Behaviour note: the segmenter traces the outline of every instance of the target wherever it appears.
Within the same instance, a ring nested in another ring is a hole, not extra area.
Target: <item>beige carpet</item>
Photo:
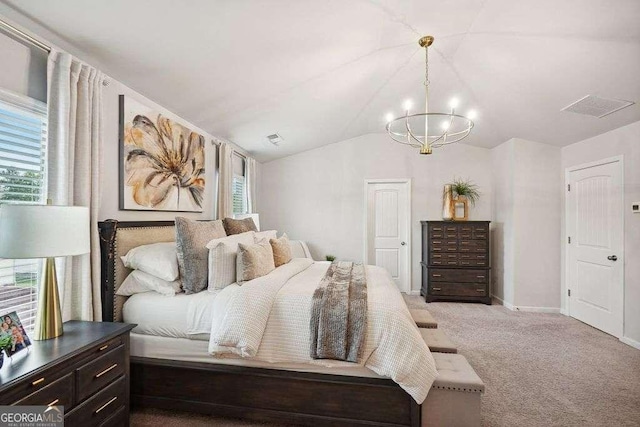
[[[483,426],[640,426],[640,350],[633,349],[610,336],[571,318],[557,314],[512,312],[499,305],[487,306],[479,304],[439,303],[425,304],[420,297],[406,297],[408,304],[413,308],[427,308],[439,322],[439,326],[458,346],[459,352],[465,356],[486,384],[486,392],[483,397],[482,416]],[[182,413],[153,410],[132,413],[132,426],[227,426],[232,427],[275,426],[275,424],[260,423]]]

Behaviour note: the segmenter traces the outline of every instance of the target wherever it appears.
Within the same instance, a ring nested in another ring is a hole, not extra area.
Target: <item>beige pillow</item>
[[[270,243],[265,238],[259,242],[251,245],[246,245],[239,242],[236,263],[237,283],[240,285],[247,281],[266,275],[275,269],[273,251]]]
[[[207,288],[208,282],[208,250],[206,246],[212,239],[225,237],[226,234],[221,220],[211,221],[196,221],[181,217],[176,217],[175,221],[178,264],[182,281],[183,288],[186,294],[190,294],[199,292]]]
[[[225,218],[221,221],[223,221],[224,228],[227,236],[243,233],[251,231],[258,231],[256,226],[252,218],[246,218],[241,220],[237,220],[232,218]]]
[[[291,261],[292,257],[292,253],[289,240],[285,232],[280,238],[269,239],[269,242],[271,246],[273,251],[274,263],[276,268],[287,263]]]
[[[206,245],[209,250],[209,271],[208,290],[219,290],[235,282],[237,277],[236,268],[238,244],[242,243],[246,245],[250,245],[254,244],[254,231],[248,232],[213,240]]]

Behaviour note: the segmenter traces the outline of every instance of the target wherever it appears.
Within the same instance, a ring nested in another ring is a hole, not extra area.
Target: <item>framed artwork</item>
[[[120,210],[138,210],[188,212],[202,212],[205,189],[205,140],[204,136],[153,109],[121,94],[119,99],[120,119]]]
[[[9,358],[17,352],[26,348],[32,344],[22,325],[17,313],[15,311],[1,316],[0,331],[0,348],[4,350]]]

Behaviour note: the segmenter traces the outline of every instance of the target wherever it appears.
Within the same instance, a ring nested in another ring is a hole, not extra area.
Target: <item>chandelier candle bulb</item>
[[[413,105],[413,103],[411,99],[408,99],[404,101],[403,106],[404,110],[408,112],[412,107]]]
[[[452,98],[449,104],[449,107],[450,105],[451,109],[454,109],[458,107],[459,103],[458,99],[456,98]]]
[[[386,119],[386,123],[388,123],[394,120],[394,115],[391,113],[387,113],[385,117]]]

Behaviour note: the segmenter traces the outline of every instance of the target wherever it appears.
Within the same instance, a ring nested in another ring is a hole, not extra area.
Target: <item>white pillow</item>
[[[116,292],[117,295],[126,296],[130,296],[134,294],[153,291],[166,296],[173,296],[177,293],[181,292],[181,285],[180,281],[166,281],[140,270],[135,270],[131,273],[130,273]]]
[[[268,241],[271,239],[276,239],[277,237],[277,231],[275,230],[266,230],[268,231],[255,232],[255,239],[253,243],[258,243],[260,240],[265,239]]]
[[[166,281],[175,281],[179,276],[176,242],[165,242],[163,243],[157,243],[139,246],[130,250],[125,256],[121,257],[125,267],[136,270],[139,270]]]
[[[211,291],[222,289],[236,281],[236,259],[238,248],[238,244],[252,245],[254,242],[255,231],[246,232],[212,240],[205,246],[209,249],[208,288]]]

